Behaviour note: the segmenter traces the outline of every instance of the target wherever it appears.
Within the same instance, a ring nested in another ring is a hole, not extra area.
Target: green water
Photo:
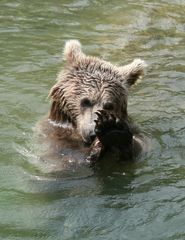
[[[185,240],[185,230],[185,111],[185,1],[181,0],[134,1],[78,0],[52,1],[0,0],[0,96],[0,130],[0,239],[6,240],[41,240],[103,239],[138,240]],[[89,168],[82,165],[66,171],[53,171],[57,164],[41,162],[33,150],[35,144],[32,129],[39,118],[43,116],[49,109],[49,102],[47,98],[48,91],[55,81],[56,75],[60,68],[63,45],[67,39],[79,39],[82,43],[86,53],[102,57],[117,64],[125,64],[137,57],[144,59],[148,65],[148,70],[146,76],[141,83],[132,89],[129,100],[129,113],[151,140],[150,152],[138,162],[120,167],[119,169],[105,170],[94,172]]]

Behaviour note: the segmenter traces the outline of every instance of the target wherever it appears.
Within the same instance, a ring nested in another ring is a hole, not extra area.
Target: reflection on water
[[[0,38],[1,53],[0,57],[1,77],[0,85],[1,115],[1,137],[0,146],[1,150],[0,173],[0,239],[7,239],[107,239],[163,239],[176,240],[185,238],[184,222],[185,210],[185,196],[184,192],[185,180],[185,149],[185,122],[184,117],[185,107],[184,94],[185,90],[184,69],[185,52],[184,47],[185,37],[184,2],[179,0],[170,1],[160,0],[153,2],[145,0],[141,1],[90,1],[86,0],[72,1],[36,1],[28,2],[24,0],[13,2],[9,0],[2,0],[0,4],[0,15],[1,19]],[[98,56],[117,64],[125,64],[138,57],[144,59],[148,65],[148,71],[142,82],[133,88],[130,93],[128,111],[134,120],[151,139],[151,149],[148,155],[143,157],[140,162],[107,168],[94,170],[82,164],[78,166],[72,164],[68,171],[62,171],[58,165],[59,159],[50,158],[48,162],[42,161],[33,150],[37,146],[33,136],[32,128],[38,120],[42,116],[49,110],[49,104],[47,97],[48,91],[53,84],[61,65],[62,50],[65,40],[76,38],[80,40],[87,53]]]

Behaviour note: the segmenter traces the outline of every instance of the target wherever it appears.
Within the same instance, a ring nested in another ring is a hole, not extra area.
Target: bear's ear
[[[69,63],[77,62],[81,60],[85,56],[81,49],[81,45],[79,41],[77,40],[70,40],[66,42],[64,49],[64,59]]]
[[[147,65],[143,60],[139,59],[136,59],[131,63],[122,67],[119,67],[119,70],[123,77],[124,81],[129,87],[136,83],[136,81],[144,75],[145,71],[145,69]]]

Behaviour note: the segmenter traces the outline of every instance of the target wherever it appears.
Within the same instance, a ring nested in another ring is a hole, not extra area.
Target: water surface
[[[97,239],[150,240],[185,240],[185,147],[185,96],[185,72],[185,20],[184,16],[185,2],[180,0],[134,1],[119,1],[114,2],[103,0],[96,1],[80,0],[51,1],[1,0],[0,5],[0,46],[1,50],[0,59],[1,78],[0,85],[1,116],[0,167],[0,239],[14,240],[51,239],[84,239],[93,240]],[[87,54],[103,57],[107,60],[120,65],[125,64],[138,57],[144,59],[148,65],[148,71],[143,81],[131,90],[128,110],[132,118],[151,139],[151,149],[148,155],[144,157],[138,162],[95,172],[83,165],[79,167],[73,166],[67,171],[50,171],[56,167],[57,160],[53,158],[53,163],[40,162],[34,150],[35,144],[32,129],[39,118],[43,116],[49,109],[48,91],[55,82],[56,75],[62,65],[61,57],[64,44],[67,39],[77,39],[81,41]]]

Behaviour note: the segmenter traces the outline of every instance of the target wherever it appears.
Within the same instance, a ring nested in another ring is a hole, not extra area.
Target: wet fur
[[[57,78],[57,82],[51,89],[49,95],[51,99],[51,107],[48,117],[41,123],[43,132],[52,143],[51,146],[56,152],[60,153],[68,149],[79,151],[85,159],[94,151],[93,146],[93,142],[90,142],[91,134],[95,133],[95,122],[97,118],[96,112],[105,108],[106,103],[112,102],[114,106],[113,113],[117,119],[122,122],[128,121],[127,106],[127,100],[129,87],[134,84],[144,73],[146,63],[138,58],[128,65],[118,67],[110,63],[95,57],[87,56],[82,52],[80,43],[75,40],[71,40],[66,43],[64,50],[64,57],[66,64],[63,69],[59,74]],[[133,135],[136,138],[140,139],[141,144],[134,140],[136,148],[142,148],[142,140],[137,132],[133,130],[134,128],[130,127]],[[85,98],[89,98],[92,106],[88,107],[82,107],[82,100]]]

